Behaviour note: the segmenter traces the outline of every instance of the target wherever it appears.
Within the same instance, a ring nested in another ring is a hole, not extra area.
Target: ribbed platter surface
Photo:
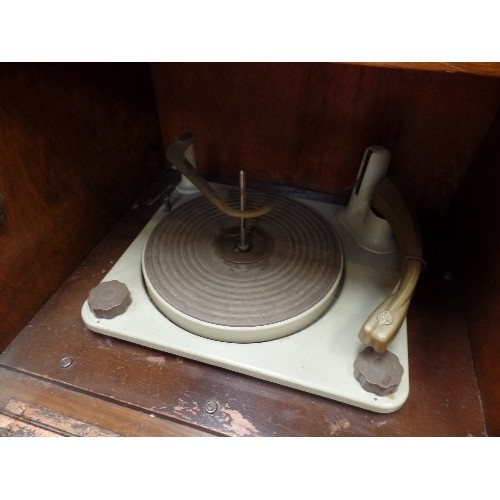
[[[274,204],[272,210],[262,217],[246,220],[248,236],[252,249],[240,254],[236,249],[239,221],[222,213],[202,196],[177,207],[155,227],[145,247],[143,257],[143,274],[152,299],[160,310],[175,323],[190,331],[207,337],[234,342],[250,342],[273,339],[292,333],[316,320],[334,300],[341,278],[343,263],[341,246],[331,226],[312,210],[296,201],[268,194],[252,193],[247,202],[247,209],[257,208],[267,202]],[[229,194],[228,203],[238,207],[238,192]]]

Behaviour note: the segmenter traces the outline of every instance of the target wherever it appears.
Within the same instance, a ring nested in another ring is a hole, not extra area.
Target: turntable
[[[409,393],[406,313],[423,263],[418,235],[406,206],[391,181],[386,177],[391,153],[383,146],[372,146],[365,151],[355,186],[347,207],[297,196],[281,196],[268,191],[247,189],[244,171],[239,172],[239,187],[207,182],[197,171],[193,150],[193,136],[186,134],[168,148],[167,156],[174,168],[169,172],[174,180],[165,202],[98,286],[92,290],[82,308],[82,317],[87,327],[95,332],[202,362],[384,414],[403,406]]]

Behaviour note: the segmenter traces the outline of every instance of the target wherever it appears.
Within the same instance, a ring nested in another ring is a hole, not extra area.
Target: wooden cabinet
[[[369,64],[290,63],[156,64],[8,64],[0,66],[0,187],[6,215],[0,231],[0,343],[4,351],[0,358],[0,413],[6,433],[45,431],[65,435],[75,433],[75,422],[86,422],[88,432],[133,435],[500,435],[500,370],[496,361],[500,345],[496,331],[500,309],[497,218],[500,213],[497,164],[500,158],[500,63],[391,63]],[[421,219],[427,266],[408,316],[411,371],[411,396],[403,408],[392,415],[377,415],[205,365],[102,337],[85,329],[78,314],[88,292],[119,257],[155,208],[128,209],[165,166],[163,147],[188,129],[194,134],[199,169],[211,180],[234,180],[234,172],[244,168],[250,180],[331,194],[345,201],[367,145],[383,144],[392,150],[391,173],[398,178]],[[206,402],[216,399],[219,409],[214,416],[204,411]],[[74,361],[67,369],[58,363],[66,355]]]

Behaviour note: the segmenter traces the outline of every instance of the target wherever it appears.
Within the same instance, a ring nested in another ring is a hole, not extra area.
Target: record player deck
[[[349,206],[341,206],[299,197],[279,196],[268,192],[246,190],[244,173],[240,172],[240,188],[207,182],[195,171],[191,136],[183,136],[166,154],[183,177],[168,199],[168,209],[161,207],[82,306],[82,317],[87,327],[93,331],[377,412],[392,412],[401,407],[409,395],[406,311],[412,291],[405,290],[410,279],[402,270],[406,263],[421,266],[419,255],[403,259],[388,221],[373,212],[371,206],[377,187],[386,176],[390,155],[384,147],[374,146],[366,150]],[[366,320],[375,313],[377,327],[373,335]],[[370,377],[380,376],[381,371],[385,389]],[[373,336],[375,342],[366,341],[366,336]]]

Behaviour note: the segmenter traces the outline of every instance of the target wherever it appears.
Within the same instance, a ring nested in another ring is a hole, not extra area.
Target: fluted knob
[[[95,316],[99,318],[111,319],[125,312],[128,307],[131,303],[131,299],[129,291],[125,284],[116,280],[106,281],[101,283],[90,291],[88,299],[89,306]]]
[[[404,370],[397,356],[393,353],[387,350],[381,353],[377,352],[371,347],[367,347],[357,355],[354,365],[354,376],[365,390],[381,396],[385,396],[395,391],[401,380]]]

